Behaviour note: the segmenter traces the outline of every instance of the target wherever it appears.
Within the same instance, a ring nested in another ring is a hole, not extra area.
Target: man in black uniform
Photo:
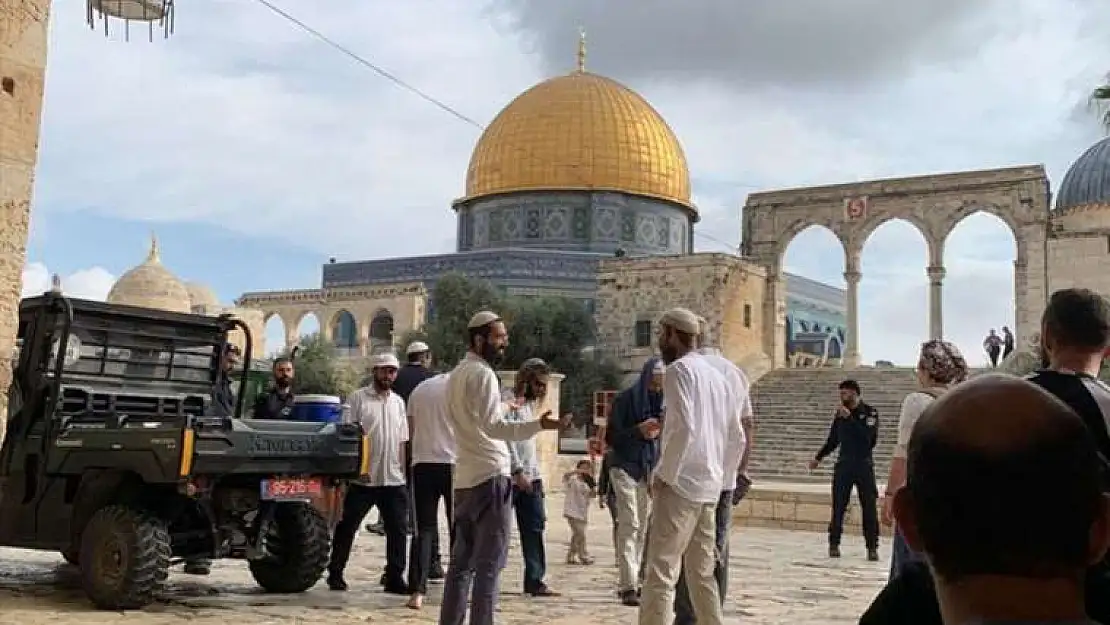
[[[241,353],[240,348],[233,344],[227,343],[221,361],[220,370],[212,390],[209,415],[220,417],[230,417],[235,414],[236,396],[231,385],[230,373],[238,366]],[[209,575],[211,562],[208,558],[193,558],[185,561],[184,573],[194,575]]]
[[[1103,465],[1104,490],[1110,493],[1110,387],[1097,379],[1105,353],[1110,347],[1110,304],[1099,294],[1087,289],[1070,288],[1057,291],[1052,294],[1042,317],[1041,335],[1042,369],[1026,377],[1029,381],[1040,386],[1066,404],[1081,417],[1094,439]],[[860,625],[943,625],[930,571],[926,563],[920,562],[908,566],[900,575],[890,580],[860,619]],[[1088,569],[1086,580],[1086,612],[1094,622],[1110,622],[1110,565],[1105,560]]]
[[[288,420],[292,412],[295,397],[292,391],[292,385],[295,371],[292,360],[287,357],[281,357],[274,360],[272,367],[273,384],[267,392],[259,395],[255,402],[252,416],[256,419]]]
[[[841,404],[838,408],[825,443],[808,465],[810,470],[815,469],[821,461],[839,447],[839,453],[834,469],[832,485],[832,515],[829,526],[829,557],[835,558],[840,557],[840,542],[843,529],[843,521],[850,499],[852,488],[856,488],[862,511],[862,521],[868,560],[878,561],[879,526],[877,508],[878,493],[873,463],[873,450],[877,442],[879,423],[877,410],[860,399],[861,389],[855,380],[845,380],[839,384]]]

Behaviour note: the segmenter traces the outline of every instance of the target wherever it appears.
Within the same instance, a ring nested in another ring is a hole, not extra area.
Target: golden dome
[[[183,283],[161,264],[157,240],[152,236],[151,246],[148,256],[143,263],[124,273],[112,287],[107,297],[109,303],[122,304],[169,311],[187,313],[191,312],[190,293]]]
[[[517,97],[503,109],[484,131],[471,157],[467,174],[465,199],[516,191],[565,190],[616,191],[676,202],[696,212],[691,200],[691,186],[686,159],[679,141],[664,119],[643,97],[614,80],[583,71],[581,51],[579,71],[539,83]]]

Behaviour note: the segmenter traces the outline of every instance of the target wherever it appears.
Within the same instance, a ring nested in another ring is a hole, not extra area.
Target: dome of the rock
[[[156,239],[152,238],[150,251],[144,262],[124,273],[111,288],[107,297],[108,302],[176,312],[189,313],[192,309],[190,293],[186,286],[175,275],[162,265]]]
[[[1060,212],[1095,207],[1110,207],[1110,137],[1101,140],[1086,150],[1069,168],[1056,195],[1056,209]]]
[[[642,96],[611,79],[581,70],[536,84],[509,103],[486,128],[472,154],[466,177],[466,199],[523,191],[613,191],[678,203],[692,212],[690,176],[681,143],[663,118]]]

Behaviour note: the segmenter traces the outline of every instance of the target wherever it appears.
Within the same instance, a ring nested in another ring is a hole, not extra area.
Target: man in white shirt
[[[412,480],[410,485],[415,512],[415,531],[410,556],[408,579],[412,593],[407,606],[414,609],[420,609],[431,573],[436,563],[435,552],[440,500],[444,502],[449,528],[452,524],[452,483],[456,456],[454,431],[447,407],[448,374],[439,374],[418,384],[411,393],[407,403],[413,464],[411,472]]]
[[[748,378],[742,369],[722,355],[719,349],[709,346],[708,321],[699,316],[699,334],[696,340],[698,351],[714,368],[724,376],[738,401],[737,408],[737,417],[741,422],[744,438],[742,457],[735,484],[726,482],[716,506],[716,546],[717,560],[714,570],[721,606],[725,601],[728,585],[729,542],[733,504],[743,498],[751,482],[746,475],[747,462],[751,452],[753,415]],[[686,585],[685,569],[680,574],[676,589],[674,625],[693,625],[697,623]]]
[[[714,570],[716,563],[716,509],[722,492],[734,484],[743,449],[743,435],[737,407],[740,403],[725,377],[695,349],[699,327],[698,316],[687,309],[675,308],[664,314],[660,321],[659,348],[663,359],[668,365],[664,380],[665,415],[660,436],[661,454],[652,482],[653,510],[648,533],[647,564],[639,618],[639,625],[671,625],[672,609],[680,569],[685,563],[688,590],[695,618],[700,625],[722,625],[722,613]]]
[[[513,489],[513,504],[524,563],[523,590],[525,595],[536,597],[559,596],[545,583],[546,567],[546,553],[544,541],[544,533],[546,521],[545,494],[535,437],[509,443]],[[531,358],[523,363],[517,374],[513,390],[506,390],[503,396],[507,402],[524,402],[507,416],[514,421],[531,421],[545,399],[550,371],[543,359]]]
[[[493,367],[501,360],[508,342],[508,333],[502,319],[491,311],[482,311],[473,316],[468,325],[468,350],[464,358],[450,374],[447,391],[448,411],[455,433],[457,454],[454,498],[455,504],[452,552],[439,619],[439,625],[462,625],[466,621],[468,597],[471,611],[470,625],[493,625],[495,600],[499,589],[500,573],[507,559],[511,513],[510,454],[506,442],[531,438],[544,429],[559,429],[563,424],[546,413],[538,419],[520,422],[505,420],[506,410],[520,407],[520,401],[507,405],[502,402],[499,381]]]
[[[408,594],[408,587],[404,579],[406,551],[406,517],[408,501],[405,485],[404,444],[410,437],[404,401],[390,389],[400,366],[394,354],[378,354],[371,359],[371,384],[354,392],[349,398],[349,419],[361,423],[371,440],[370,474],[367,481],[351,484],[344,500],[342,517],[335,530],[326,584],[333,590],[342,591],[348,587],[343,575],[358,528],[370,510],[376,505],[384,523],[386,532],[386,571],[383,581],[384,591],[394,594]]]

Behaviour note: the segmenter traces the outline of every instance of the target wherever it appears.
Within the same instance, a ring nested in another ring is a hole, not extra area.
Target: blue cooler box
[[[335,396],[321,395],[299,395],[294,398],[294,405],[292,411],[292,419],[298,421],[315,422],[338,423],[342,421],[343,410],[340,398]]]

